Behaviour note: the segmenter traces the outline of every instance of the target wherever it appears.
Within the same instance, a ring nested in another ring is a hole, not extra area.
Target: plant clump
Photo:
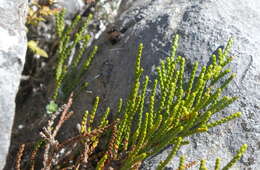
[[[82,24],[80,29],[76,31],[76,27],[77,27],[81,20],[81,16],[77,15],[70,26],[65,27],[64,19],[64,15],[65,11],[64,10],[59,14],[57,15],[56,20],[56,32],[58,36],[59,40],[59,46],[57,52],[57,56],[58,60],[56,68],[56,73],[55,78],[56,82],[56,86],[53,97],[53,100],[56,100],[59,95],[66,99],[69,95],[80,83],[81,78],[86,71],[89,67],[97,51],[97,46],[94,47],[88,58],[81,62],[84,63],[78,68],[79,63],[82,59],[83,54],[88,46],[88,43],[91,37],[88,33],[85,33],[89,24],[92,18],[91,13],[87,18]],[[78,44],[80,47],[78,51],[73,52]],[[60,94],[58,93],[60,89]]]
[[[193,64],[193,67],[188,79],[184,79],[185,65],[185,58],[180,56],[176,56],[176,52],[178,45],[179,35],[174,38],[170,56],[160,62],[160,64],[156,69],[157,75],[154,80],[150,80],[149,76],[143,76],[143,69],[141,66],[141,58],[144,45],[140,44],[135,66],[135,77],[131,92],[127,100],[119,100],[116,113],[111,113],[109,106],[99,119],[96,114],[101,99],[97,96],[91,110],[84,112],[80,128],[79,134],[63,141],[59,141],[56,137],[61,127],[74,113],[70,111],[73,96],[68,97],[68,102],[50,115],[50,119],[47,125],[40,134],[42,140],[36,144],[31,156],[30,161],[22,162],[21,157],[24,146],[20,150],[17,159],[17,167],[21,167],[21,163],[26,165],[33,169],[41,168],[46,169],[95,169],[99,170],[112,168],[125,170],[132,169],[138,169],[146,158],[157,154],[169,146],[173,147],[167,158],[161,161],[157,167],[158,170],[164,169],[165,167],[183,145],[189,144],[186,137],[199,133],[206,132],[211,128],[222,124],[241,116],[240,112],[233,113],[228,116],[216,120],[210,119],[213,115],[217,114],[235,101],[237,97],[222,96],[222,92],[234,78],[235,74],[230,73],[230,69],[226,68],[233,58],[228,56],[232,43],[230,39],[225,49],[218,49],[218,55],[212,55],[212,63],[207,66],[203,66],[199,71],[197,62]],[[57,17],[57,33],[61,40],[58,52],[59,58],[56,73],[56,90],[53,98],[57,99],[59,93],[57,89],[71,89],[65,92],[71,94],[75,87],[74,81],[79,81],[79,77],[72,76],[79,62],[82,51],[86,48],[86,43],[89,38],[89,34],[84,34],[80,31],[76,34],[72,44],[69,44],[71,38],[70,34],[71,30],[77,23],[80,18],[76,18],[71,27],[64,29],[62,18]],[[226,165],[222,166],[219,158],[216,159],[215,170],[221,169],[226,170],[233,166],[235,162],[239,160],[248,146],[243,145],[231,161]],[[72,60],[71,65],[66,64],[71,51],[80,40],[83,40],[83,47]],[[85,72],[85,67],[89,65],[96,50],[94,49],[89,57],[80,69],[80,73]],[[184,169],[189,166],[185,162],[185,157],[180,157],[179,169]],[[206,161],[202,160],[200,164],[200,170],[206,169]],[[107,119],[110,114],[114,118],[110,121]],[[39,163],[36,168],[35,160],[37,159]]]

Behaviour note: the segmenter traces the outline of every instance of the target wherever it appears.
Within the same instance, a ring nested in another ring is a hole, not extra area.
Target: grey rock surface
[[[18,88],[20,82],[21,72],[22,72],[25,59],[25,55],[27,47],[26,33],[24,23],[25,23],[27,7],[27,0],[1,0],[0,3],[0,53],[0,120],[0,170],[4,166],[9,147],[11,133],[12,127],[15,111],[15,99]]]
[[[239,100],[224,111],[223,116],[239,111],[243,113],[242,118],[227,123],[220,127],[215,128],[206,133],[197,135],[190,138],[191,144],[182,148],[178,155],[186,155],[188,161],[199,161],[201,158],[207,160],[207,166],[212,170],[216,157],[222,157],[221,166],[225,165],[232,157],[244,142],[249,145],[248,150],[241,160],[233,169],[250,169],[257,170],[260,166],[260,74],[260,6],[260,1],[248,0],[250,1],[236,0],[178,0],[174,1],[166,0],[138,0],[133,3],[132,7],[120,15],[117,21],[117,26],[123,31],[121,40],[113,45],[107,40],[107,36],[105,33],[99,43],[100,49],[90,70],[89,77],[93,77],[98,76],[98,78],[90,83],[94,94],[101,96],[104,102],[115,107],[117,100],[121,97],[126,98],[133,81],[133,72],[138,43],[142,42],[145,48],[143,53],[142,64],[147,74],[152,75],[152,69],[154,65],[158,65],[160,59],[165,58],[169,53],[172,37],[176,33],[180,34],[180,46],[178,50],[178,54],[186,58],[188,63],[199,61],[202,65],[206,65],[209,60],[209,56],[219,47],[224,46],[230,37],[234,37],[234,45],[231,52],[236,57],[230,66],[237,76],[225,93],[232,96],[238,96]],[[147,159],[143,165],[143,169],[154,169],[161,160],[165,159],[170,150],[166,150],[154,157]],[[178,163],[178,159],[176,158],[168,164],[169,169],[175,169]],[[196,169],[199,167],[198,163],[190,169]]]
[[[83,3],[86,1],[80,0],[57,0],[56,6],[66,9],[66,14],[65,18],[67,23],[70,23],[73,17],[74,18],[78,13],[86,15],[86,11],[88,11],[88,13],[92,13],[94,17],[92,21],[91,21],[93,25],[98,26],[98,29],[92,32],[93,35],[94,33],[93,39],[98,39],[101,34],[106,30],[107,26],[112,24],[113,23],[114,23],[116,17],[120,11],[119,9],[122,3],[126,3],[122,6],[126,7],[127,5],[128,7],[130,2],[124,2],[121,0],[115,0],[111,1],[105,0],[99,0],[98,2],[92,1],[89,2],[91,3]]]
[[[73,18],[75,14],[76,14],[83,8],[84,4],[85,3],[81,0],[58,0],[56,1],[57,5],[61,6],[61,7],[66,9],[66,17],[71,18]]]

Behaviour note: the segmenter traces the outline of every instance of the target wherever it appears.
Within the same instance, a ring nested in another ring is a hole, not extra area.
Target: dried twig
[[[73,99],[73,94],[72,92],[67,103],[65,106],[65,107],[62,113],[58,123],[55,128],[53,132],[53,136],[56,137],[57,134],[63,123],[71,116],[73,112],[68,112],[72,104],[73,100],[72,97]]]
[[[22,158],[25,147],[25,144],[21,144],[23,145],[20,145],[19,150],[16,157],[16,164],[15,168],[16,170],[20,170],[21,168],[21,158]]]
[[[66,146],[71,145],[79,141],[80,140],[87,138],[90,138],[95,137],[101,134],[107,129],[112,126],[114,125],[112,124],[101,128],[100,128],[92,130],[90,133],[84,133],[86,134],[76,136],[69,139],[62,143],[57,146],[57,150],[61,150],[60,149],[65,147]]]
[[[197,161],[192,161],[188,163],[183,166],[187,169],[190,168],[192,168],[193,165],[194,167],[197,163]]]
[[[117,134],[117,129],[118,121],[117,119],[116,123],[113,124],[112,128],[112,132],[110,141],[109,141],[107,153],[109,157],[110,160],[112,160],[116,158],[117,151],[118,149],[118,145],[116,144]]]
[[[31,154],[30,160],[31,164],[30,170],[34,170],[35,168],[35,159],[37,154],[39,150],[39,149],[44,142],[44,140],[39,141],[37,144],[36,144],[34,149]]]
[[[45,147],[43,164],[44,166],[43,170],[48,170],[51,168],[52,160],[55,156],[57,154],[57,150],[59,143],[55,138],[59,130],[63,124],[73,113],[74,112],[69,112],[69,110],[72,104],[73,92],[70,96],[68,101],[67,104],[63,105],[62,110],[63,110],[57,125],[55,127],[53,131],[51,130],[53,129],[52,126],[54,123],[54,121],[57,116],[61,111],[54,113],[56,114],[52,116],[50,121],[48,122],[48,126],[43,128],[43,130],[40,134],[47,142],[46,146]]]

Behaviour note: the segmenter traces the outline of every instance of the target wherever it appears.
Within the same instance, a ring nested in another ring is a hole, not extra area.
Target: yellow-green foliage
[[[48,54],[45,52],[47,51],[45,51],[39,47],[36,41],[31,40],[29,41],[28,41],[27,45],[30,50],[34,53],[40,56],[48,58]]]
[[[175,141],[174,146],[174,147],[168,156],[166,160],[160,162],[160,163],[157,168],[158,170],[162,170],[170,161],[177,152],[178,151],[182,141],[182,138],[180,137]]]
[[[193,68],[188,79],[184,79],[185,65],[185,59],[180,56],[176,56],[176,50],[178,46],[178,34],[174,40],[170,56],[163,60],[157,68],[157,75],[154,80],[150,80],[148,76],[142,76],[143,70],[141,63],[143,44],[140,43],[135,66],[135,77],[132,89],[127,100],[124,103],[121,98],[118,103],[118,107],[114,114],[109,116],[114,118],[110,123],[107,119],[110,113],[110,107],[106,109],[100,118],[96,117],[100,99],[101,98],[97,97],[90,112],[86,111],[83,116],[80,128],[80,134],[64,141],[60,142],[55,138],[60,127],[73,113],[68,111],[72,104],[72,97],[70,97],[68,103],[52,115],[47,127],[43,129],[41,135],[45,143],[44,160],[42,166],[54,169],[68,168],[71,167],[77,169],[81,167],[89,169],[108,169],[110,168],[126,170],[133,169],[138,169],[143,161],[150,156],[157,154],[168,146],[172,146],[172,149],[166,159],[160,162],[157,169],[162,170],[177,153],[182,146],[190,143],[185,138],[194,134],[208,131],[208,129],[224,123],[240,116],[240,112],[234,113],[216,120],[212,120],[211,117],[221,111],[235,101],[238,98],[221,95],[223,91],[235,76],[233,75],[226,65],[233,59],[227,55],[233,41],[229,40],[225,50],[218,49],[218,56],[212,55],[212,63],[207,66],[203,66],[198,71],[198,63],[193,63]],[[72,28],[64,29],[63,17],[58,16],[57,33],[61,40],[58,52],[59,57],[56,75],[57,89],[63,90],[64,85],[72,85],[65,83],[74,82],[70,80],[78,81],[78,77],[72,77],[74,69],[78,69],[76,66],[80,59],[76,57],[72,61],[72,65],[66,65],[71,49],[75,47],[75,41],[79,42],[79,39],[74,40],[72,45],[67,44],[71,38],[68,33]],[[241,158],[242,154],[246,151],[247,145],[243,145],[231,161],[223,167],[223,170],[229,169]],[[180,157],[179,170],[186,169],[184,157]],[[199,169],[206,170],[206,160],[202,160]],[[215,164],[215,170],[219,170],[221,166],[219,157]],[[54,121],[59,114],[61,114],[60,118],[56,126],[54,126]],[[83,65],[89,66],[91,58],[86,60]],[[68,153],[61,154],[60,149],[65,149]],[[75,25],[80,19],[76,18],[72,25]],[[74,84],[69,88],[69,92],[75,88]],[[90,56],[93,57],[94,49]],[[94,123],[97,119],[100,123]],[[77,34],[82,34],[80,30]],[[49,109],[54,110],[54,106]],[[83,69],[79,68],[79,72]]]
[[[217,158],[215,164],[215,170],[220,170],[220,158]]]
[[[237,153],[229,163],[224,167],[223,168],[222,170],[227,170],[231,168],[242,156],[247,149],[247,145],[245,144],[242,146],[241,147],[239,151],[237,151]]]
[[[183,156],[181,156],[180,159],[178,170],[185,170],[185,168],[186,168],[184,163],[185,159],[185,157]]]
[[[229,169],[240,159],[247,149],[247,145],[245,144],[241,146],[239,150],[238,150],[236,154],[232,159],[232,160],[227,163],[221,170],[227,170]],[[199,170],[207,170],[206,161],[201,159],[200,164]],[[185,169],[184,157],[182,157],[180,158],[179,169],[177,170],[181,170]],[[215,164],[214,170],[220,170],[221,165],[220,164],[221,161],[220,158],[217,158]]]
[[[206,161],[205,160],[201,160],[200,166],[199,170],[207,170],[206,163]]]
[[[145,158],[157,153],[169,145],[174,145],[173,150],[165,161],[161,162],[158,169],[162,169],[173,156],[176,152],[176,148],[180,147],[179,140],[196,133],[204,132],[213,127],[224,123],[240,116],[241,112],[238,112],[214,121],[210,120],[211,116],[222,110],[236,100],[236,97],[221,96],[222,91],[226,88],[230,81],[234,78],[234,74],[228,75],[230,71],[224,67],[233,59],[227,55],[233,41],[230,40],[224,50],[218,49],[218,57],[213,55],[211,64],[207,66],[203,66],[200,72],[198,70],[198,63],[194,64],[188,82],[183,77],[185,66],[185,59],[180,56],[175,57],[179,39],[178,34],[174,40],[172,48],[171,56],[161,62],[159,67],[157,67],[157,76],[152,85],[152,92],[148,95],[147,88],[149,79],[146,75],[143,84],[141,80],[143,69],[140,64],[143,47],[140,43],[135,70],[135,83],[124,108],[120,113],[123,117],[119,125],[119,131],[117,134],[117,142],[119,145],[119,151],[123,151],[127,153],[127,158],[123,164],[125,169],[130,168],[136,163],[134,160],[141,155],[146,154]],[[148,108],[144,108],[145,101],[149,101]],[[217,83],[221,79],[227,78],[223,83]],[[156,90],[159,92],[159,96],[154,95]]]
[[[59,46],[57,50],[57,57],[58,61],[57,62],[55,79],[56,87],[54,91],[53,100],[62,99],[66,99],[70,93],[78,88],[82,87],[87,82],[82,82],[81,79],[84,74],[89,67],[97,51],[97,46],[94,47],[88,58],[83,60],[82,57],[88,45],[89,41],[91,37],[86,31],[89,24],[92,18],[91,13],[84,21],[80,15],[76,16],[71,25],[65,26],[64,16],[65,10],[56,15],[56,33],[59,40]],[[73,50],[78,47],[76,46],[81,46],[74,54]],[[83,64],[79,66],[81,59]]]

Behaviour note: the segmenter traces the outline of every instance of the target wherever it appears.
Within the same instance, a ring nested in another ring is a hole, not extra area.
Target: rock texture
[[[113,45],[109,41],[105,33],[99,43],[100,49],[94,62],[93,66],[90,70],[89,77],[92,77],[91,86],[93,93],[101,96],[104,103],[115,106],[118,98],[122,97],[126,98],[133,81],[133,70],[138,43],[144,43],[144,50],[142,64],[146,71],[145,73],[152,75],[152,71],[153,66],[158,64],[159,60],[169,55],[170,43],[173,35],[177,33],[181,36],[178,52],[180,55],[185,56],[188,62],[198,61],[203,65],[207,64],[210,55],[219,47],[224,46],[230,37],[234,38],[234,45],[232,49],[232,53],[236,57],[230,66],[237,75],[236,79],[229,87],[226,93],[232,96],[239,96],[239,100],[227,109],[224,115],[238,111],[243,113],[241,118],[225,124],[221,127],[217,127],[206,133],[194,136],[190,138],[191,144],[182,148],[178,155],[186,155],[188,161],[197,161],[201,159],[207,159],[207,165],[211,170],[217,157],[222,157],[222,166],[226,164],[232,157],[242,144],[247,143],[249,147],[247,152],[240,161],[233,169],[250,169],[257,170],[260,166],[260,71],[260,34],[259,30],[260,26],[260,2],[251,0],[246,2],[242,0],[178,0],[174,1],[166,0],[138,0],[133,3],[131,8],[127,10],[118,17],[117,24],[118,30],[122,32],[120,41]],[[168,151],[167,149],[155,157],[147,159],[143,166],[143,169],[154,169],[159,161],[166,158]],[[177,158],[168,165],[169,169],[175,169]],[[198,163],[190,169],[198,169]],[[98,77],[94,82],[93,77]]]
[[[75,15],[79,13],[85,15],[90,12],[92,13],[94,17],[92,22],[94,22],[99,27],[99,31],[95,36],[96,40],[98,38],[101,33],[105,30],[106,26],[114,22],[115,18],[119,12],[119,8],[122,2],[122,0],[115,0],[111,1],[103,0],[99,0],[98,2],[94,0],[57,0],[56,2],[56,6],[66,9],[66,16],[67,22],[71,22],[68,20],[70,20],[75,17]],[[126,2],[128,3],[123,6],[129,6],[129,2]]]
[[[2,0],[0,3],[0,42],[0,90],[1,88],[0,97],[1,100],[0,105],[0,163],[0,169],[2,169],[5,163],[6,156],[8,152],[13,121],[15,110],[15,99],[18,88],[23,67],[25,59],[25,54],[27,46],[26,33],[24,24],[26,16],[27,2],[26,0]]]
[[[79,12],[83,7],[84,6],[84,2],[81,0],[57,0],[56,2],[58,6],[60,6],[66,9],[66,17],[71,18],[73,18],[75,14]]]

